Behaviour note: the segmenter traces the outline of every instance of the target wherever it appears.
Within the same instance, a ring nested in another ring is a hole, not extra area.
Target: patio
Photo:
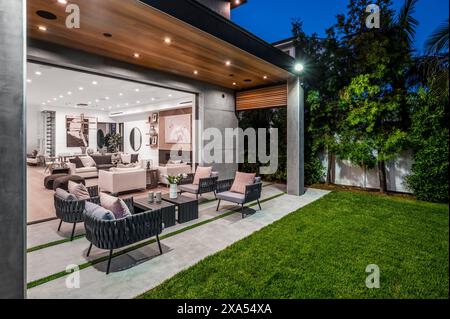
[[[112,261],[110,275],[105,275],[107,252],[94,248],[89,258],[85,257],[89,243],[82,235],[72,242],[54,243],[62,238],[55,234],[57,221],[28,226],[28,235],[29,251],[27,255],[28,271],[28,298],[133,298],[155,287],[184,269],[246,237],[294,211],[326,195],[328,191],[309,189],[303,197],[287,195],[283,185],[264,184],[261,200],[263,211],[257,211],[242,219],[238,209],[232,205],[223,205],[220,211],[216,212],[216,201],[204,200],[199,205],[199,219],[183,224],[178,224],[163,231],[161,235],[163,255],[159,255],[157,246],[153,239],[117,250]],[[74,264],[80,266],[80,289],[70,289],[66,287],[66,266]],[[78,234],[82,233],[83,229],[78,229]],[[247,206],[256,206],[255,202]]]

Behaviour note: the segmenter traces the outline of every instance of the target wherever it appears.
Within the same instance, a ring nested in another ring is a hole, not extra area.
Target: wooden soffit
[[[287,107],[287,84],[282,84],[284,85],[279,85],[257,89],[238,92],[236,94],[236,111],[240,111],[261,109],[281,107]]]
[[[195,79],[238,90],[277,83],[284,81],[290,76],[289,72],[196,28],[191,25],[141,2],[136,0],[74,0],[69,3],[78,5],[80,9],[81,27],[77,29],[68,29],[65,24],[66,17],[65,6],[60,4],[55,0],[28,0],[27,32],[29,37],[81,50],[138,65]],[[39,9],[55,14],[58,19],[52,20],[44,19],[36,14]],[[39,26],[44,26],[46,31],[39,30]],[[105,37],[105,32],[113,36]],[[164,39],[170,39],[170,43],[166,43]],[[139,54],[138,58],[133,57],[135,53]],[[230,66],[225,64],[230,60]]]

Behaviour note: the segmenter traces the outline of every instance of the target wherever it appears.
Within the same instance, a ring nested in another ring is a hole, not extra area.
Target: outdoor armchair
[[[262,185],[260,177],[255,177],[254,183],[246,186],[244,194],[239,193],[230,191],[234,181],[234,179],[222,180],[217,182],[216,188],[218,201],[217,210],[218,211],[222,200],[241,205],[241,210],[242,218],[244,218],[244,205],[248,203],[256,200],[261,211],[260,199],[262,190]]]
[[[83,222],[83,215],[85,208],[85,204],[86,200],[67,200],[62,198],[55,193],[54,196],[54,204],[57,218],[60,219],[58,230],[59,232],[63,221],[64,222],[73,224],[71,236],[71,241],[73,240],[75,229],[77,223]],[[97,186],[90,186],[92,187],[87,187],[90,197],[89,201],[96,204],[99,204],[100,200]]]
[[[159,237],[163,229],[162,220],[162,213],[160,209],[134,214],[133,203],[133,198],[123,200],[132,213],[132,215],[121,219],[107,220],[100,219],[85,213],[84,221],[86,232],[86,237],[90,244],[87,254],[89,256],[93,244],[100,249],[109,250],[109,255],[106,274],[109,274],[113,250],[127,246],[155,236],[159,247],[160,254],[162,254],[162,250]]]
[[[181,181],[179,186],[180,194],[184,192],[195,194],[198,200],[198,196],[207,193],[213,192],[216,198],[216,187],[218,178],[218,174],[216,172],[212,172],[211,177],[201,178],[200,177],[198,185],[193,183],[195,174],[188,174],[186,178]]]

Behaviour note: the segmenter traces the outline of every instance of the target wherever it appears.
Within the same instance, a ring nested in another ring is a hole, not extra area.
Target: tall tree
[[[342,90],[339,101],[341,110],[344,114],[345,118],[340,127],[339,139],[341,143],[340,155],[363,167],[377,167],[379,174],[380,192],[387,192],[386,162],[396,156],[405,147],[407,140],[407,133],[410,121],[407,99],[408,89],[406,82],[407,70],[412,62],[412,45],[414,37],[414,32],[417,22],[412,16],[417,0],[406,0],[398,15],[392,10],[392,4],[390,0],[380,0],[376,2],[380,9],[381,25],[379,29],[367,29],[365,22],[367,17],[366,8],[370,3],[365,0],[350,0],[347,16],[338,16],[337,28],[343,37],[343,44],[352,51],[350,71],[353,75],[349,85]]]

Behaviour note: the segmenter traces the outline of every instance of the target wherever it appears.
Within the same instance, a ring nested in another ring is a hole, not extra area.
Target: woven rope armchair
[[[63,222],[72,223],[73,225],[71,236],[71,242],[73,239],[76,226],[77,223],[83,222],[83,216],[85,208],[85,204],[86,200],[65,200],[60,197],[55,193],[54,196],[54,203],[56,215],[60,220],[58,231],[60,231],[61,226]],[[97,186],[90,186],[92,187],[87,187],[90,197],[89,201],[99,205],[100,200]]]
[[[162,254],[162,250],[159,237],[163,229],[162,222],[162,213],[159,209],[131,215],[131,216],[122,219],[107,221],[98,219],[86,214],[84,217],[84,223],[86,231],[86,238],[89,240],[90,244],[87,254],[89,256],[93,244],[100,249],[109,250],[109,255],[106,274],[109,274],[113,250],[127,246],[155,236],[159,247],[160,254]],[[134,214],[133,204],[133,198],[123,200]]]
[[[183,180],[179,183],[180,195],[184,192],[189,192],[187,193],[195,194],[198,200],[198,196],[203,194],[212,192],[216,197],[216,187],[218,179],[218,176],[214,176],[210,177],[202,178],[199,179],[199,185],[194,185],[193,183],[195,174],[187,174],[187,177],[182,179]]]
[[[222,180],[217,182],[217,198],[219,199],[216,211],[218,211],[222,200],[232,202],[241,206],[241,210],[242,218],[244,218],[244,205],[248,203],[256,200],[260,210],[261,210],[260,200],[262,189],[262,184],[259,180],[253,184],[247,185],[245,189],[245,193],[243,194],[232,192],[230,190],[233,184],[234,179],[230,179],[226,180]]]

